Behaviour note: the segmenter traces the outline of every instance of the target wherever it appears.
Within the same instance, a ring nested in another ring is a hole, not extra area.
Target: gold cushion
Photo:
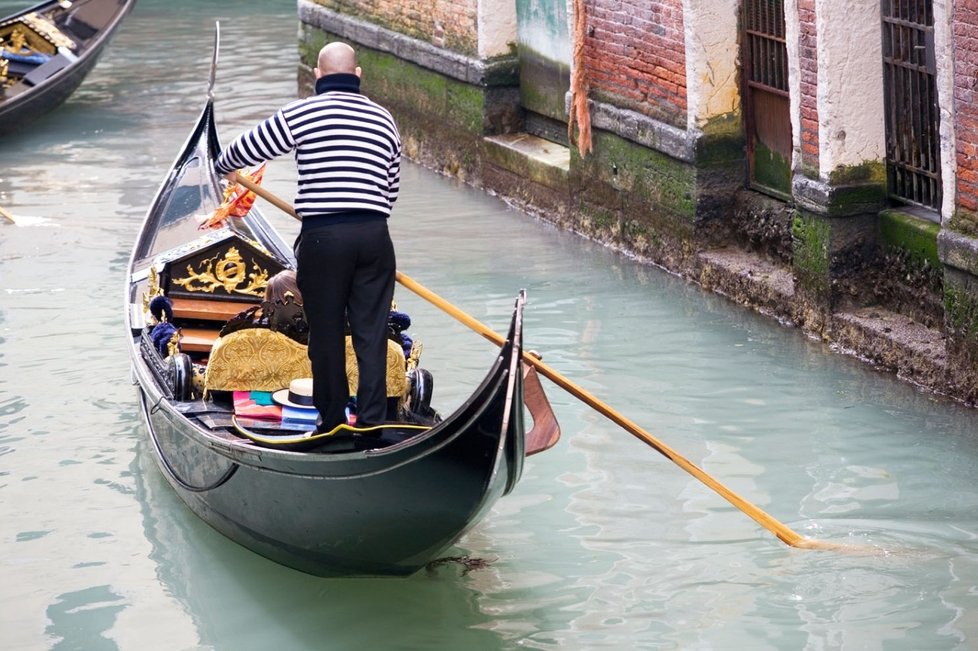
[[[250,390],[265,391],[275,391],[288,386],[293,379],[312,376],[311,364],[308,358],[307,347],[278,332],[265,328],[247,328],[219,337],[214,343],[205,373],[204,382],[205,390],[242,391]],[[404,398],[408,390],[405,358],[401,346],[388,339],[387,372],[387,397]],[[346,356],[347,376],[350,395],[356,395],[359,374],[351,337],[346,337]]]
[[[246,390],[273,391],[289,386],[292,379],[312,376],[311,367],[307,352],[307,347],[278,332],[263,328],[247,328],[218,338],[213,346],[205,375],[205,386],[207,390],[242,391]]]
[[[387,396],[401,398],[406,396],[408,387],[407,383],[406,362],[402,347],[393,341],[388,340],[387,367]],[[346,336],[346,369],[350,395],[356,395],[358,384],[358,366],[352,343],[352,337]]]

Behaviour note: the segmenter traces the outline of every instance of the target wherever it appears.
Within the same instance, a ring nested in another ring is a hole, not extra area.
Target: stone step
[[[905,315],[874,306],[867,306],[840,311],[831,315],[822,332],[812,333],[827,342],[834,351],[855,356],[906,381],[940,392],[947,388],[947,363],[946,340],[940,329],[927,327]],[[784,324],[796,325],[807,331],[804,315],[794,313],[798,306],[794,298],[794,280],[791,268],[746,251],[729,248],[702,251],[697,257],[698,279],[703,287],[777,318]]]
[[[570,150],[565,146],[528,133],[511,133],[484,137],[486,157],[492,164],[518,176],[550,188],[566,191],[567,179],[570,167]]]
[[[752,306],[759,311],[785,319],[793,320],[787,310],[793,309],[794,279],[792,270],[785,265],[780,265],[750,252],[731,248],[706,250],[697,255],[698,280],[703,287],[726,296],[740,303]]]
[[[946,338],[940,330],[924,326],[904,315],[876,307],[870,306],[833,314],[829,339],[834,346],[894,373],[902,379],[937,390],[944,386],[947,368]]]
[[[540,164],[561,169],[569,172],[570,158],[570,151],[568,147],[559,144],[528,133],[513,133],[484,137],[486,142],[521,154]]]

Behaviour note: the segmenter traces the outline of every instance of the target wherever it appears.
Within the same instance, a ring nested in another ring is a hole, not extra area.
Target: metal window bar
[[[785,96],[788,94],[787,81],[787,57],[785,35],[784,0],[746,0],[745,5],[746,24],[744,32],[747,43],[746,51],[749,59],[746,63],[749,86],[759,88]]]
[[[882,0],[883,58],[885,95],[886,157],[889,195],[896,201],[939,210],[942,191],[941,182],[939,116],[936,82],[936,63],[934,47],[933,0]]]

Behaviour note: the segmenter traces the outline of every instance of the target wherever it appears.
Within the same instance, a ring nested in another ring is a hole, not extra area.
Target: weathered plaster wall
[[[489,58],[511,54],[517,39],[516,5],[515,0],[504,0],[500,2],[489,2],[482,0],[477,2],[477,27],[478,57],[483,58]]]
[[[738,70],[738,20],[739,0],[683,0],[686,71],[687,85],[687,110],[686,129],[691,130],[703,129],[713,118],[740,115],[740,94]]]
[[[566,121],[566,114],[564,98],[569,86],[572,40],[570,36],[566,0],[516,0],[517,30],[519,47],[521,103],[529,110],[557,121]],[[492,4],[484,0],[484,4]]]
[[[818,42],[818,84],[817,88],[818,116],[819,169],[823,178],[828,178],[839,170],[872,162],[882,163],[885,157],[885,134],[880,16],[879,0],[849,0],[844,11],[838,11],[838,0],[816,0],[817,33],[822,36]]]
[[[954,47],[952,23],[953,13],[950,0],[933,0],[935,31],[935,59],[942,64],[937,67],[937,87],[940,110],[940,135],[942,143],[941,153],[942,193],[941,217],[943,222],[953,213],[957,202],[957,160],[956,153],[958,149],[956,129],[954,124],[955,84],[954,66],[949,64],[954,61]]]
[[[788,83],[792,140],[792,154],[791,169],[795,171],[801,169],[802,151],[801,106],[801,60],[800,56],[801,40],[800,30],[801,26],[798,14],[798,0],[784,0],[785,20],[785,33],[788,75]]]

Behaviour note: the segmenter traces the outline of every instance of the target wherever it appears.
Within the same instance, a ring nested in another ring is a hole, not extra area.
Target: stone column
[[[938,253],[944,268],[944,315],[948,376],[958,385],[955,392],[971,402],[978,401],[978,155],[978,105],[978,44],[973,37],[978,11],[971,2],[954,8],[948,0],[934,0],[935,46],[938,64],[938,89],[941,112],[942,168],[943,188],[942,228],[938,238]]]
[[[882,76],[880,10],[878,0],[851,0],[843,11],[831,0],[786,0],[788,50],[792,73],[791,94],[794,140],[792,193],[797,207],[793,228],[796,287],[812,319],[825,318],[838,300],[841,281],[864,267],[876,248],[876,219],[885,199],[885,135]]]
[[[735,193],[743,186],[746,173],[738,64],[740,0],[683,0],[683,20],[685,39],[687,102],[686,138],[692,143],[693,164],[696,168],[696,222],[702,224],[729,214]]]

